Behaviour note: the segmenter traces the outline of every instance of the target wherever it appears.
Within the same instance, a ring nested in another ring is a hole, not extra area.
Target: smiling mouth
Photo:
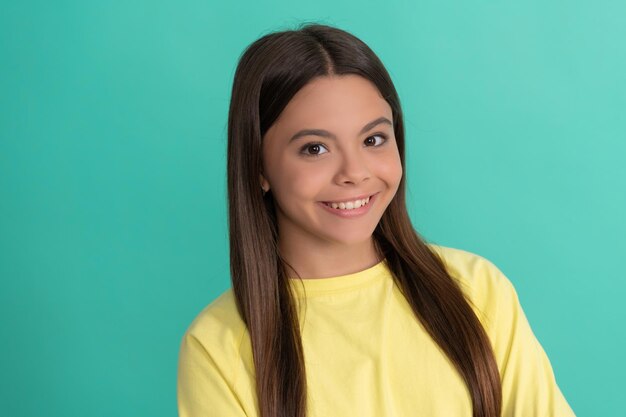
[[[321,202],[325,205],[334,209],[345,210],[350,210],[357,209],[364,206],[368,205],[370,200],[373,196],[377,194],[377,193],[371,195],[361,199],[350,200],[346,201],[334,202]]]

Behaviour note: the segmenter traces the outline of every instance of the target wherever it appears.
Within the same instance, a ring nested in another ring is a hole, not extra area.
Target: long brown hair
[[[296,303],[290,288],[286,264],[278,250],[278,234],[272,190],[263,196],[259,179],[262,168],[262,138],[293,96],[314,77],[333,75],[356,74],[373,82],[392,109],[395,136],[404,172],[405,150],[403,118],[398,94],[383,64],[367,45],[350,33],[327,25],[308,23],[297,29],[266,34],[248,46],[241,56],[235,73],[228,119],[228,193],[231,279],[238,310],[249,332],[253,354],[258,405],[261,417],[306,417],[306,373]],[[414,230],[406,209],[404,174],[396,194],[383,215],[373,234],[377,252],[386,259],[396,284],[407,300],[418,319],[455,366],[467,384],[473,405],[473,417],[499,417],[501,409],[501,383],[495,358],[488,338],[480,322],[459,286],[448,273],[442,261]]]

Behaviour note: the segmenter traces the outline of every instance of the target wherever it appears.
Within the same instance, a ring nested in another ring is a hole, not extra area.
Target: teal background
[[[406,119],[409,204],[415,226],[428,241],[473,251],[495,262],[514,284],[533,329],[548,354],[561,389],[578,416],[615,416],[623,412],[625,323],[626,187],[626,3],[619,1],[342,1],[312,2],[88,1],[4,2],[0,16],[0,327],[0,414],[10,416],[176,416],[176,372],[178,348],[183,333],[198,311],[229,286],[225,177],[226,127],[230,89],[237,59],[247,44],[269,31],[291,28],[306,20],[338,25],[362,38],[384,61],[401,96]]]

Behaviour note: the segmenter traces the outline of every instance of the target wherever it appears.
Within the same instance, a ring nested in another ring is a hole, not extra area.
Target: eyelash
[[[311,142],[306,144],[300,148],[300,153],[308,157],[317,157],[321,155],[322,154],[310,154],[305,152],[309,147],[317,145],[326,147],[321,143],[317,142]],[[383,145],[387,142],[388,138],[385,134],[379,133],[381,134],[375,134],[368,137],[365,139],[369,139],[373,137],[378,137],[376,136],[383,138],[383,142],[378,145],[371,145],[374,147],[378,147]]]

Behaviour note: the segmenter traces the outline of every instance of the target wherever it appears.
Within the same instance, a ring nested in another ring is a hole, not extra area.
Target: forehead
[[[339,131],[343,129],[346,133],[362,128],[365,123],[382,116],[392,120],[392,112],[389,105],[372,82],[362,77],[355,75],[343,75],[341,76],[325,76],[315,78],[295,94],[272,127],[277,132],[287,133],[303,128],[321,128]]]

